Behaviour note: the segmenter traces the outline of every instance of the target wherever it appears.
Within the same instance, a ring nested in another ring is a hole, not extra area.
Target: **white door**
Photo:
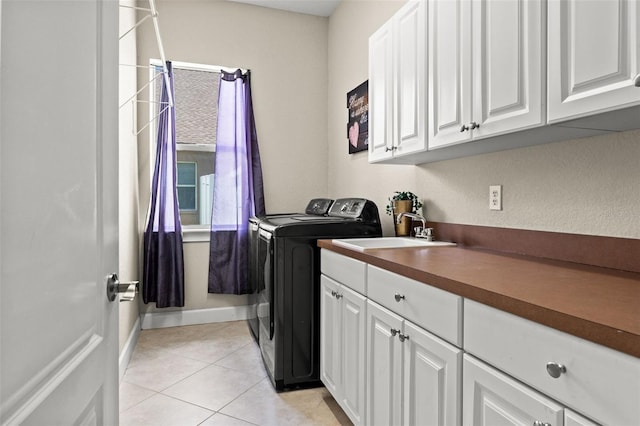
[[[403,424],[408,425],[449,425],[453,426],[461,424],[461,406],[462,350],[451,345],[406,320],[404,326],[404,333],[408,338],[403,342],[404,362],[404,392],[403,401],[404,405]]]
[[[343,408],[354,424],[366,424],[365,417],[365,369],[366,349],[365,344],[366,322],[366,298],[342,285],[340,292],[342,324],[341,328],[343,337],[341,354],[343,362],[342,362]]]
[[[471,5],[469,0],[454,0],[448,1],[428,0],[428,71],[429,85],[428,126],[429,130],[428,143],[430,149],[446,146],[471,140],[471,131],[463,130],[463,126],[468,128],[471,121],[471,65],[472,61],[471,46]]]
[[[542,125],[544,121],[544,98],[545,60],[544,2],[540,0],[491,1],[472,2],[473,36],[473,121],[481,126],[472,131],[474,140],[486,136],[491,136]]]
[[[402,331],[403,319],[390,311],[371,301],[367,301],[367,386],[367,414],[366,423],[372,425],[401,425],[402,405],[401,397],[402,387],[402,355],[400,342],[398,336]]]
[[[465,354],[463,358],[463,425],[492,426],[498,425],[505,426],[514,426],[540,424],[563,425],[563,407],[541,394],[498,371],[480,361]]]
[[[368,85],[369,95],[369,137],[368,158],[369,162],[375,162],[393,157],[394,140],[393,135],[393,76],[392,35],[392,21],[388,21],[374,33],[370,36],[368,45],[369,57],[369,81]]]
[[[394,127],[394,137],[397,141],[394,156],[399,156],[424,151],[426,147],[426,122],[427,118],[425,113],[426,95],[426,40],[425,36],[426,14],[426,3],[422,1],[410,1],[394,15],[394,48],[395,56],[393,61],[395,69],[393,81],[395,86],[395,110],[393,115],[395,122]]]
[[[1,85],[0,236],[1,284],[0,423],[33,425],[114,424],[118,423],[117,324],[117,303],[109,302],[106,295],[106,275],[117,271],[118,213],[117,179],[118,173],[117,85],[118,73],[118,3],[111,1],[32,1],[2,0],[0,4],[1,22]]]
[[[342,316],[341,303],[336,297],[338,290],[341,286],[336,282],[324,275],[321,275],[320,292],[321,297],[320,302],[321,313],[320,316],[321,326],[320,357],[320,368],[321,380],[337,401],[341,398],[342,384],[342,350],[341,346],[342,332]]]
[[[614,109],[626,105],[638,105],[640,96],[638,88],[634,87],[634,79],[640,72],[640,1],[618,0],[581,1],[573,0],[550,0],[548,4],[548,44],[549,48],[548,75],[548,118],[551,123]]]

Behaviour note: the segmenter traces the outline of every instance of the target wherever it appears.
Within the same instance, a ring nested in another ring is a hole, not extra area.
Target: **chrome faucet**
[[[425,238],[429,241],[434,241],[433,230],[434,229],[426,227],[426,219],[421,215],[409,212],[402,212],[397,215],[396,221],[397,225],[401,223],[403,217],[409,217],[416,220],[420,220],[422,223],[422,227],[415,227],[414,230],[416,238]]]
[[[421,215],[409,212],[402,212],[397,215],[396,223],[400,225],[402,218],[406,216],[416,220],[420,220],[422,222],[423,228],[423,229],[426,228],[426,219],[422,216]]]

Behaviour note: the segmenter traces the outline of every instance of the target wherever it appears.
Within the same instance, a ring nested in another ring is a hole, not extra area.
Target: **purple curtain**
[[[212,293],[235,294],[243,294],[251,292],[248,280],[249,261],[248,220],[251,216],[265,214],[262,173],[252,103],[250,83],[250,71],[243,75],[241,70],[232,73],[222,72],[219,93],[214,190],[211,229],[208,291]]]
[[[176,166],[175,113],[174,105],[169,105],[168,89],[174,94],[172,63],[167,61],[169,87],[167,88],[163,78],[157,134],[157,151],[147,226],[144,234],[143,299],[145,303],[155,302],[158,308],[184,306],[184,270],[182,237],[176,186]]]

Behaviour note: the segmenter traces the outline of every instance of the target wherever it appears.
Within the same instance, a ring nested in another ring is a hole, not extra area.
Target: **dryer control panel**
[[[356,219],[374,223],[379,223],[379,218],[377,206],[372,201],[361,198],[346,198],[335,200],[328,214],[329,216]]]

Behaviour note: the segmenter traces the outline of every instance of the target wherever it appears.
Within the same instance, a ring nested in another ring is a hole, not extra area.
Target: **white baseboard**
[[[245,320],[249,318],[250,306],[235,306],[203,309],[163,312],[141,313],[142,322],[142,329],[150,329],[180,326],[230,321]]]
[[[132,356],[140,334],[141,328],[141,323],[139,317],[134,324],[125,344],[123,349],[120,354],[119,359],[119,380],[121,381]]]

